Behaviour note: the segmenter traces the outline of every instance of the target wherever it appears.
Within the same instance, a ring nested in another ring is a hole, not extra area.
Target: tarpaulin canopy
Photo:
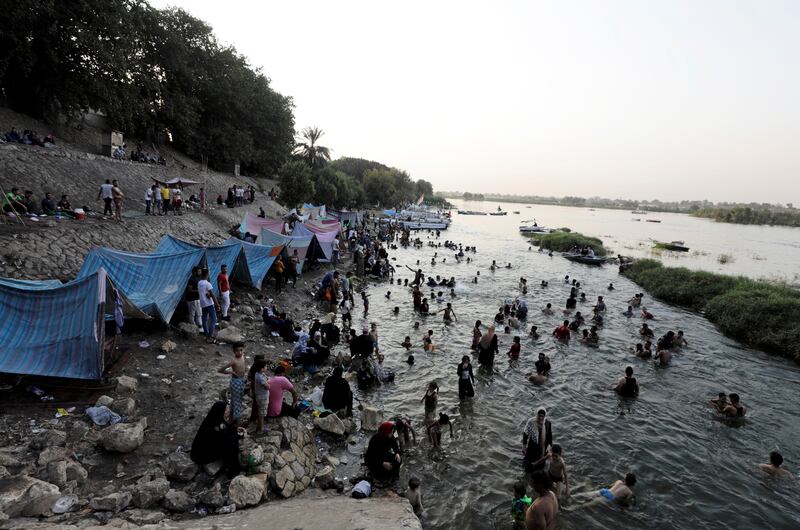
[[[168,185],[170,186],[178,184],[186,186],[200,184],[200,182],[191,180],[190,179],[174,178],[166,181],[157,179],[155,178],[151,178],[157,183],[163,185]]]
[[[238,245],[241,250],[241,254],[235,269],[233,269],[234,276],[237,280],[250,285],[258,289],[260,289],[272,265],[284,247],[280,244],[274,245],[254,244],[245,242],[234,238],[230,238],[225,242],[225,246]]]
[[[146,315],[169,322],[174,312],[184,295],[185,289],[193,267],[197,266],[203,258],[205,250],[201,248],[168,254],[140,254],[99,247],[93,247],[88,254],[78,275],[79,279],[92,275],[101,268],[105,269],[111,281],[124,297],[140,311]]]
[[[318,219],[326,217],[326,206],[324,205],[317,206],[309,203],[304,203],[300,209],[300,213],[307,219]]]
[[[102,378],[104,367],[103,345],[104,341],[104,309],[106,293],[106,273],[101,267],[73,282],[48,288],[41,286],[24,286],[18,281],[0,280],[0,336],[0,372],[13,374],[97,380]]]
[[[287,257],[295,250],[297,250],[299,261],[297,267],[298,274],[302,272],[306,259],[312,262],[315,260],[325,259],[325,255],[314,234],[301,236],[297,235],[287,236],[266,230],[262,230],[261,235],[262,244],[285,245]]]
[[[339,219],[339,223],[343,226],[348,226],[353,227],[362,222],[362,218],[359,212],[341,211],[337,211],[332,214]]]
[[[0,278],[0,286],[14,287],[27,290],[41,290],[52,289],[64,285],[60,280],[23,280],[7,278]]]
[[[296,223],[291,236],[315,236],[324,254],[325,260],[329,261],[332,259],[333,247],[334,241],[338,234],[338,229],[335,231],[321,231],[318,233],[313,232],[308,225]]]
[[[179,239],[167,233],[162,239],[158,246],[152,254],[173,254],[190,250],[195,250],[200,249],[206,252],[201,264],[205,266],[209,271],[209,281],[214,285],[223,265],[227,265],[229,274],[232,275],[236,264],[242,249],[241,245],[236,243],[236,238],[232,242],[229,240],[222,245],[205,247]]]
[[[258,236],[263,228],[278,233],[284,233],[284,221],[280,219],[268,219],[259,217],[251,213],[246,213],[240,225],[240,233],[243,234],[248,233]]]

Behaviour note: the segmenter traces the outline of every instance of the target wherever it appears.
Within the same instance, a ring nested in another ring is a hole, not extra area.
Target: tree
[[[296,142],[295,152],[307,165],[313,169],[321,168],[330,161],[330,149],[316,144],[324,133],[322,130],[316,127],[307,127],[302,132],[302,137],[305,141]]]
[[[288,207],[293,208],[302,203],[310,201],[314,198],[315,193],[315,189],[312,170],[303,161],[288,161],[278,171],[278,178],[281,192],[280,197],[283,203]]]
[[[342,157],[330,163],[330,166],[336,169],[354,177],[358,181],[363,183],[364,179],[364,175],[368,170],[373,169],[389,170],[389,167],[381,163],[360,158],[346,157]]]
[[[386,206],[394,205],[394,198],[396,194],[394,174],[392,174],[392,170],[382,170],[374,169],[367,171],[364,175],[364,188],[366,195],[366,199],[369,204],[376,204]]]

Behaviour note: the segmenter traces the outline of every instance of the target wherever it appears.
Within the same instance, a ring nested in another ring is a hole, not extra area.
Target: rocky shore
[[[0,528],[73,527],[81,528],[103,525],[126,527],[153,525],[170,528],[178,524],[204,528],[207,515],[218,514],[224,519],[244,508],[261,505],[266,510],[277,501],[297,496],[309,490],[350,491],[345,477],[359,474],[360,456],[348,455],[347,449],[365,439],[380,419],[380,412],[368,407],[352,421],[335,418],[313,421],[310,415],[268,421],[269,435],[262,438],[246,437],[240,446],[244,472],[231,481],[219,474],[220,465],[196,466],[188,456],[193,438],[210,405],[227,391],[228,379],[215,371],[231,354],[230,342],[244,340],[249,364],[257,353],[273,363],[290,354],[291,345],[264,332],[260,316],[262,295],[271,296],[296,322],[320,316],[308,286],[326,270],[317,269],[277,296],[270,285],[264,294],[234,286],[231,322],[221,322],[221,344],[207,345],[189,324],[168,327],[149,321],[130,321],[116,345],[124,361],[112,367],[104,384],[95,386],[60,382],[40,391],[54,401],[44,401],[23,382],[0,393]],[[217,244],[228,237],[227,230],[242,219],[246,208],[222,208],[204,212],[188,212],[184,216],[150,217],[131,212],[121,224],[95,217],[87,220],[0,225],[0,275],[19,279],[74,278],[92,244],[139,252],[152,250],[165,233],[201,244]],[[371,524],[370,514],[397,513],[344,507],[354,502],[345,495],[334,495],[325,502],[341,502],[342,510],[332,510],[343,528],[353,527],[348,521],[362,520],[357,526],[380,528],[392,526],[387,522]],[[325,381],[326,371],[310,376],[299,370],[289,374],[301,396],[307,396]],[[406,500],[392,500],[402,514],[394,528],[420,527]],[[97,425],[85,411],[90,407],[120,415],[122,422],[107,426]],[[270,216],[282,210],[261,193],[250,211],[263,207]],[[25,151],[25,165],[56,156]],[[106,172],[117,171],[115,162],[88,159]],[[112,178],[133,178],[123,165]],[[310,519],[306,528],[323,527],[325,519]],[[222,187],[242,180],[229,177],[219,182]],[[54,184],[64,181],[67,170],[62,168]],[[135,185],[143,188],[142,175],[137,175]],[[268,518],[284,511],[278,506]],[[0,157],[10,152],[1,145]],[[9,185],[7,172],[2,185]]]

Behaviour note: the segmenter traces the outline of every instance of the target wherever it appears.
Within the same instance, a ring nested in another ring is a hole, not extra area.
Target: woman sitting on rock
[[[342,366],[336,366],[331,374],[325,382],[322,400],[324,407],[342,416],[340,413],[343,409],[345,411],[344,416],[352,416],[352,412],[353,394],[348,382],[342,377],[343,371]]]
[[[203,465],[222,460],[224,469],[229,477],[233,477],[239,474],[240,470],[239,455],[239,443],[240,435],[238,430],[234,424],[228,422],[226,418],[229,414],[229,409],[224,401],[217,401],[212,406],[202,423],[193,441],[190,454],[192,460],[199,465]]]
[[[394,422],[387,421],[382,423],[379,428],[377,433],[370,439],[367,450],[365,454],[365,463],[373,478],[380,480],[390,480],[398,477],[402,463],[399,446],[397,440],[394,436]]]

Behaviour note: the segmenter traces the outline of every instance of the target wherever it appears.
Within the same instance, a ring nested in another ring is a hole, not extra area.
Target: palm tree
[[[302,132],[302,141],[296,142],[295,149],[295,153],[309,165],[313,169],[322,167],[331,160],[330,151],[328,147],[317,145],[317,143],[324,133],[322,130],[316,127],[307,127]]]

